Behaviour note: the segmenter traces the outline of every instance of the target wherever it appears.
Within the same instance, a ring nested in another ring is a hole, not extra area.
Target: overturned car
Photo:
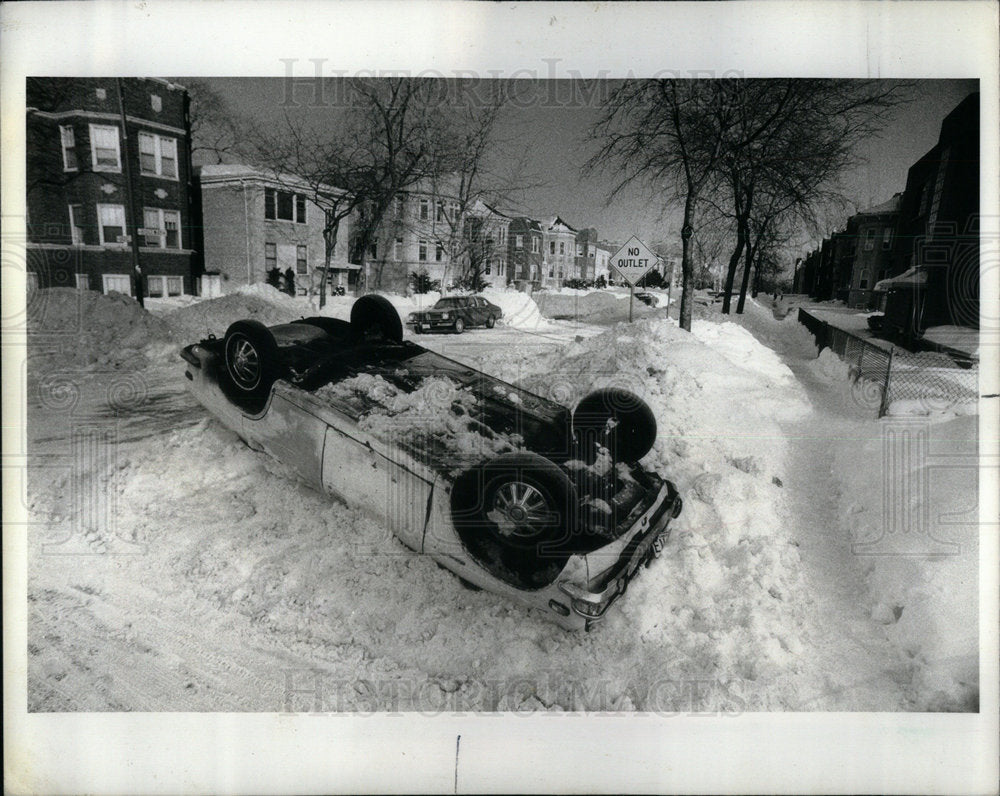
[[[316,316],[269,328],[249,319],[232,324],[223,338],[210,337],[181,351],[195,398],[254,449],[267,451],[309,484],[380,518],[408,548],[427,554],[471,587],[488,590],[536,608],[567,629],[588,628],[625,592],[630,581],[658,555],[683,504],[673,484],[636,464],[652,447],[657,427],[650,409],[631,393],[616,389],[597,390],[586,397],[572,410],[403,339],[401,318],[384,298],[366,295],[353,304],[350,322]]]

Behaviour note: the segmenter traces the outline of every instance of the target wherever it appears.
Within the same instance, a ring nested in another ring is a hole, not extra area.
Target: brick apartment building
[[[544,260],[542,251],[544,240],[542,225],[536,220],[523,216],[512,219],[509,226],[508,259],[511,280],[520,286],[527,284],[537,287],[540,283]]]
[[[218,275],[221,293],[232,292],[241,286],[265,281],[270,270],[277,267],[283,275],[289,268],[294,272],[297,293],[315,293],[319,288],[326,258],[323,209],[309,199],[307,189],[301,185],[297,192],[295,178],[268,174],[245,165],[223,164],[201,166],[196,177],[199,188],[205,280]],[[348,264],[349,218],[340,223],[335,249],[332,253],[327,283],[330,289],[339,286],[351,291],[355,290],[359,266]]]
[[[201,259],[193,246],[189,98],[184,87],[156,78],[29,78],[26,89],[27,265],[29,287],[71,287],[137,295],[137,281],[131,235],[138,241],[138,261],[144,280],[144,295],[159,296],[193,293]]]
[[[868,308],[874,301],[874,285],[888,274],[892,265],[899,214],[900,194],[895,194],[890,200],[860,212],[850,219],[849,228],[853,231],[855,240],[851,277],[849,287],[848,306],[856,308]]]
[[[575,260],[577,231],[557,215],[543,226],[543,285],[558,287],[567,279],[576,276]]]

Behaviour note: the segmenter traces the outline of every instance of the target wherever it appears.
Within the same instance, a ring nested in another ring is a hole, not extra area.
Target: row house
[[[576,247],[577,231],[557,215],[543,226],[543,268],[542,281],[543,285],[561,286],[564,280],[576,277]]]
[[[182,86],[155,78],[29,78],[26,85],[26,135],[27,275],[29,287],[68,287],[155,297],[193,293],[202,261],[192,242],[194,233],[189,94]]]
[[[512,278],[508,267],[509,259],[509,228],[513,219],[480,200],[476,200],[468,210],[463,227],[463,240],[464,254],[470,267],[478,271],[481,282],[497,287],[505,287]]]
[[[453,254],[456,260],[464,247],[465,214],[458,198],[458,178],[449,176],[441,178],[427,178],[396,196],[374,236],[365,259],[363,282],[367,289],[403,293],[408,292],[411,273],[423,273],[447,286],[460,276],[452,267]]]
[[[509,227],[508,250],[509,275],[510,281],[520,285],[528,284],[535,285],[540,284],[544,263],[543,247],[544,243],[544,234],[540,222],[524,216],[511,219]]]
[[[972,93],[943,120],[937,144],[908,170],[906,185],[900,201],[898,225],[890,277],[881,286],[880,292],[886,294],[885,320],[904,338],[918,337],[928,325],[979,326],[979,176],[980,170],[979,93]]]
[[[943,121],[937,144],[908,169],[905,190],[883,203],[856,214],[849,219],[845,230],[834,234],[797,264],[794,289],[822,300],[840,298],[855,308],[874,308],[878,302],[885,313],[887,330],[907,342],[919,337],[928,325],[979,325],[979,93],[974,93],[965,98]]]
[[[230,293],[242,286],[265,281],[274,268],[284,274],[291,270],[297,292],[313,294],[319,290],[326,265],[325,214],[324,209],[309,198],[314,195],[309,187],[294,177],[268,173],[243,164],[202,165],[196,174],[202,224],[199,241],[204,253],[205,274],[202,278],[202,294]],[[339,225],[336,243],[331,253],[327,284],[331,292],[338,287],[354,291],[360,266],[348,263],[350,219],[343,219]],[[334,192],[335,188],[320,188],[325,192]],[[208,286],[218,282],[218,288]]]
[[[577,234],[576,244],[575,269],[574,277],[581,279],[593,281],[596,277],[598,236],[595,227],[580,230]]]
[[[851,308],[873,308],[875,299],[874,285],[888,276],[892,267],[896,238],[901,194],[897,193],[888,201],[860,212],[851,218],[849,225],[856,236],[852,254],[851,273],[847,303]]]

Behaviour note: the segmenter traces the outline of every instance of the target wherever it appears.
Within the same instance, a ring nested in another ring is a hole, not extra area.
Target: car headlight
[[[408,322],[416,320],[416,313],[412,313],[408,314],[407,319]]]

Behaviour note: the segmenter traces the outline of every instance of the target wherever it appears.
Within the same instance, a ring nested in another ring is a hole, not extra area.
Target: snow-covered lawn
[[[108,297],[87,297],[87,317],[100,316],[98,343],[29,348],[29,644],[29,710],[314,710],[311,683],[322,680],[325,710],[581,710],[732,713],[748,710],[969,710],[977,704],[976,527],[961,511],[976,504],[976,473],[953,466],[918,495],[904,485],[929,462],[915,459],[889,487],[950,522],[922,530],[959,546],[914,557],[860,555],[856,545],[879,541],[885,465],[880,453],[885,425],[851,401],[848,385],[816,375],[811,337],[791,318],[781,323],[753,301],[742,318],[698,320],[691,335],[661,314],[610,328],[542,319],[532,298],[512,292],[494,297],[513,322],[502,328],[420,337],[420,343],[571,406],[591,388],[611,384],[634,390],[652,406],[659,424],[657,442],[644,463],[677,482],[686,503],[663,557],[638,578],[596,631],[575,635],[491,594],[466,591],[453,576],[400,545],[379,521],[292,481],[284,469],[211,420],[186,393],[177,348],[245,316],[276,324],[317,310],[270,288],[253,288],[216,300],[170,308],[157,318]],[[925,424],[933,450],[960,465],[976,447],[974,417]],[[60,314],[54,310],[36,340],[58,340]],[[323,313],[347,317],[351,298],[332,298]],[[74,501],[81,494],[96,501],[84,516]],[[418,303],[392,298],[404,316]],[[63,313],[80,306],[63,293]],[[105,352],[127,343],[128,356]]]

